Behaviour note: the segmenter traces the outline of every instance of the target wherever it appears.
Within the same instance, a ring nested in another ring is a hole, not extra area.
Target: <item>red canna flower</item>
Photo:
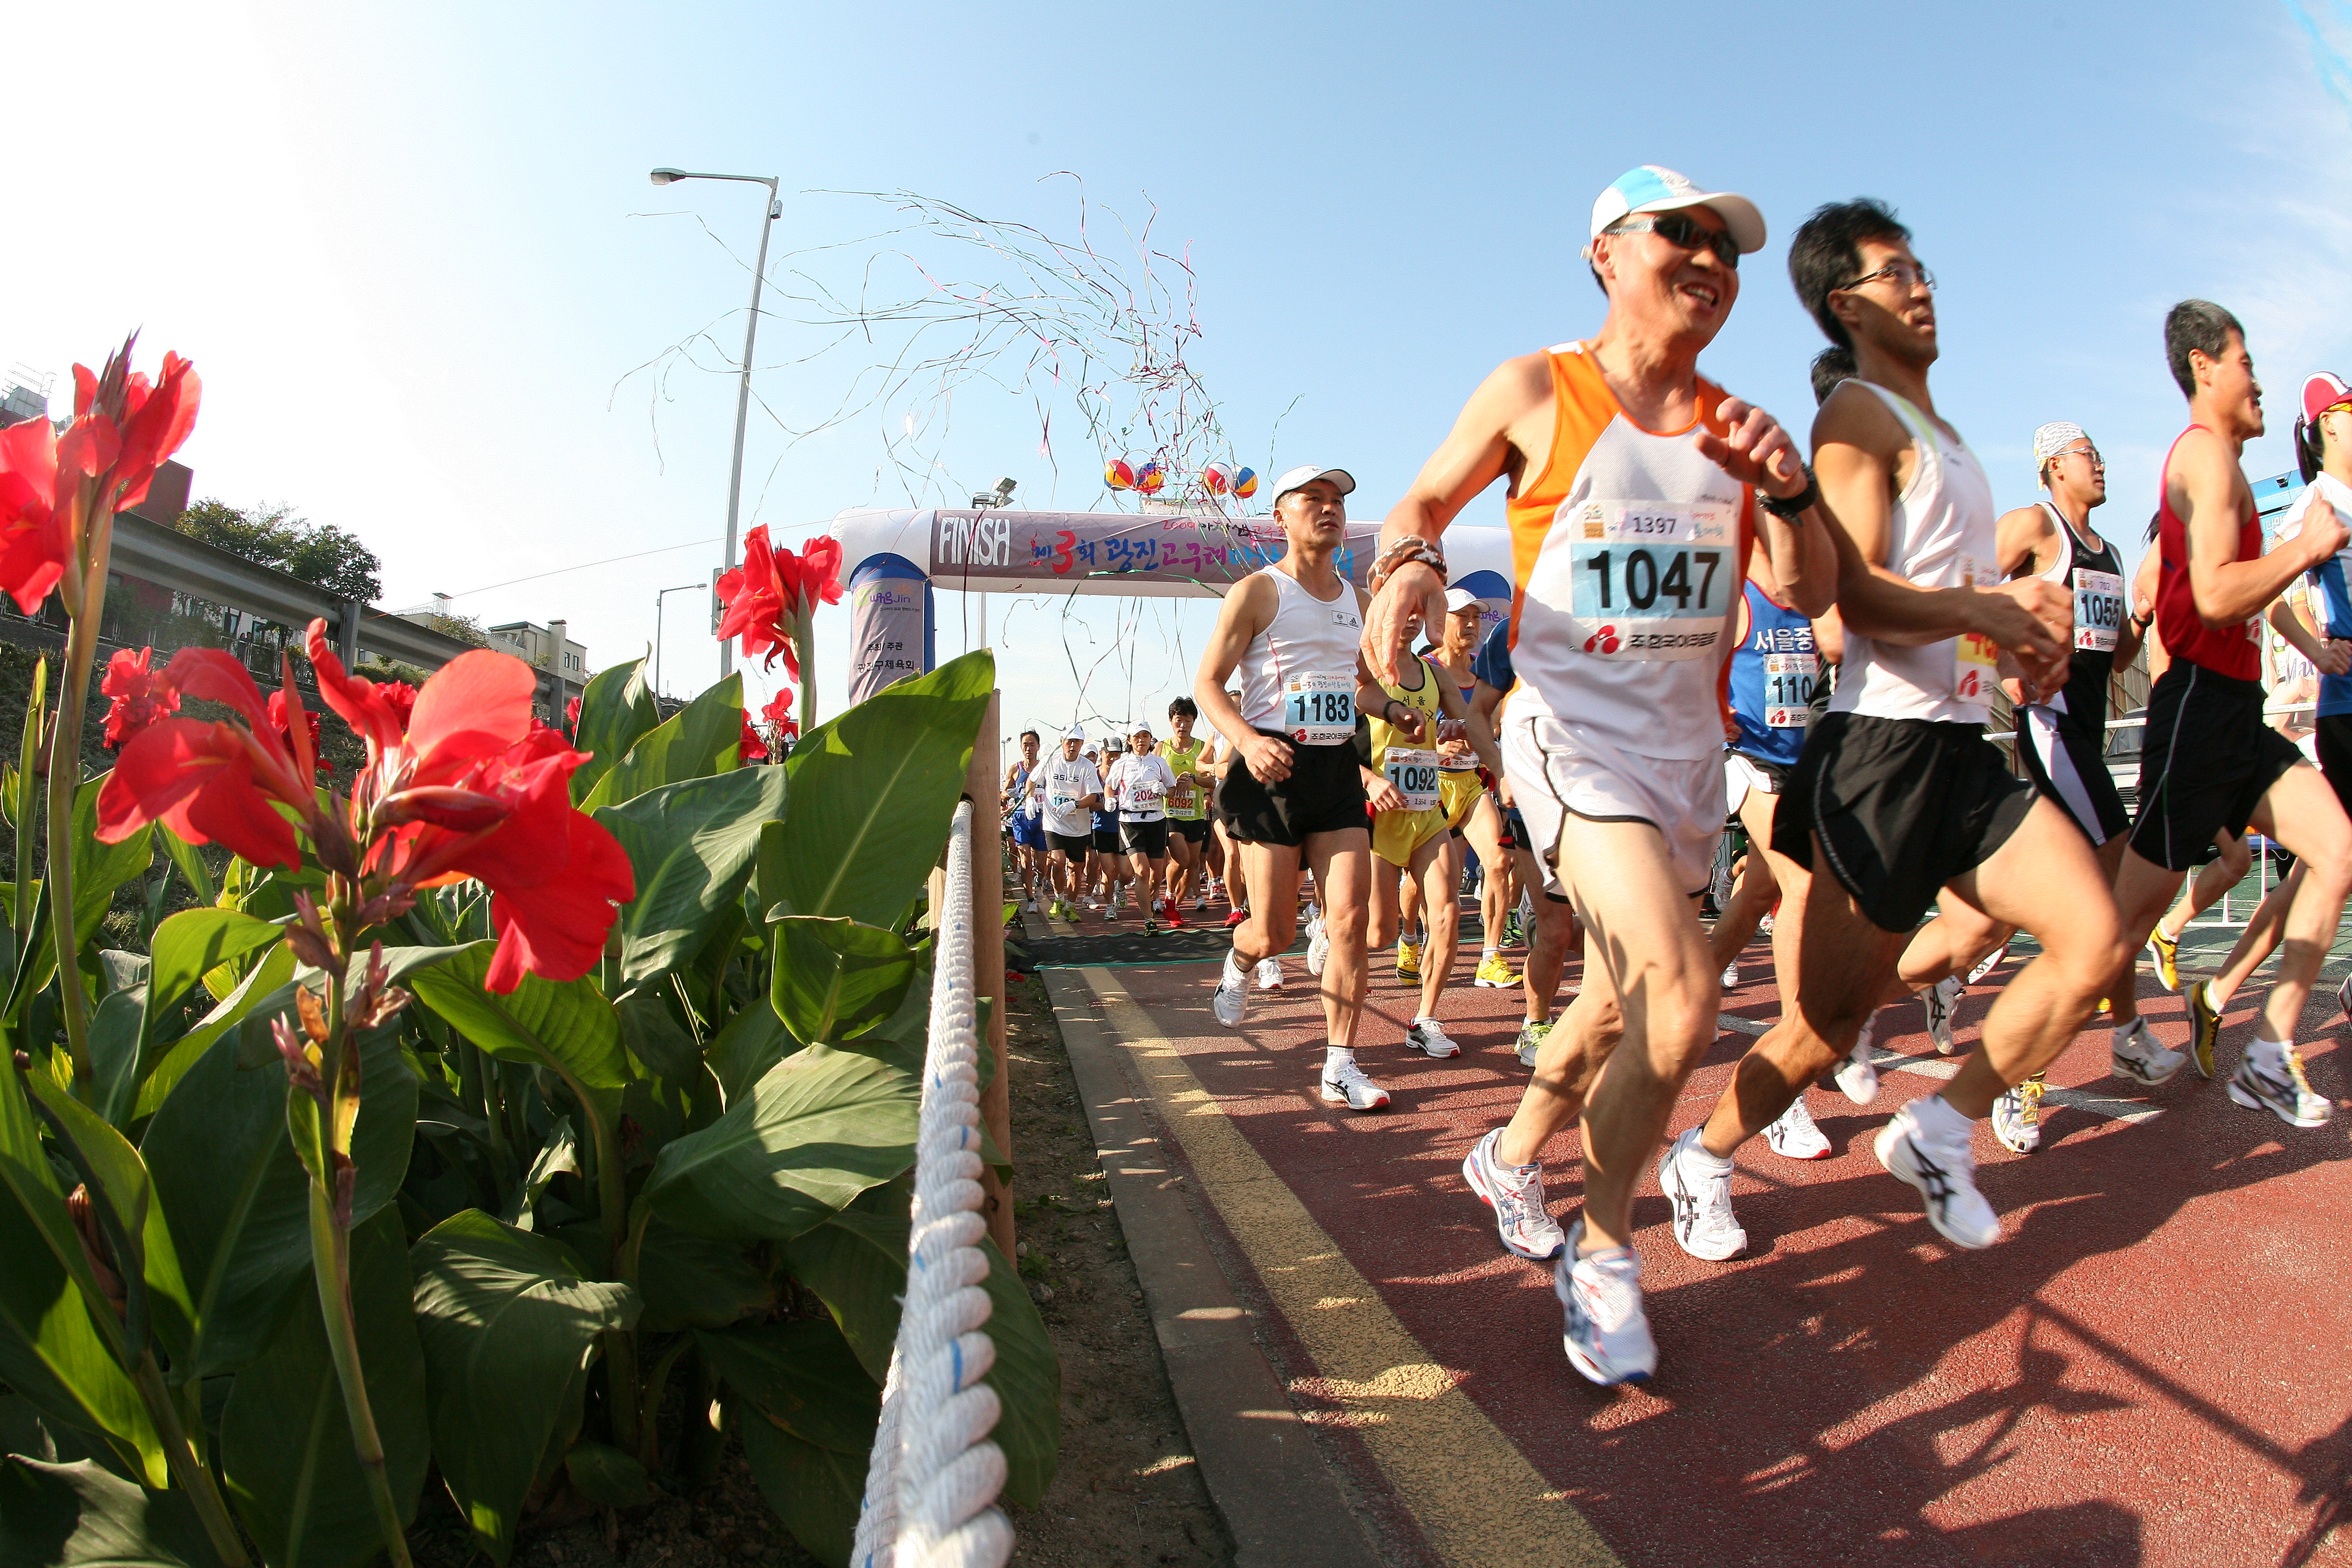
[[[745,658],[764,655],[763,668],[772,668],[780,654],[793,679],[799,678],[802,626],[817,603],[838,604],[842,592],[839,574],[843,546],[830,537],[811,542],[803,553],[773,550],[764,524],[747,532],[743,565],[720,576],[716,591],[728,607],[716,635],[722,642],[740,637]]]
[[[567,737],[576,741],[583,700],[582,696],[573,696],[567,703],[562,731]]]
[[[302,710],[302,717],[306,720],[305,735],[309,753],[313,759],[313,771],[316,777],[331,776],[331,767],[319,752],[321,735],[321,722],[319,713]],[[283,740],[289,752],[298,751],[291,728],[287,719],[287,693],[282,690],[269,694],[267,710],[272,726]]]
[[[766,742],[753,722],[750,714],[747,710],[743,715],[741,733],[739,742],[739,762],[764,761],[769,754]]]
[[[8,592],[26,614],[32,614],[54,589],[73,559],[73,543],[68,522],[72,511],[72,496],[93,453],[86,437],[66,454],[80,459],[80,465],[61,471],[59,445],[55,430],[44,419],[32,419],[0,430],[0,588]]]
[[[137,734],[178,709],[178,693],[169,683],[165,671],[152,668],[152,647],[143,647],[134,652],[121,648],[112,655],[100,683],[101,693],[112,700],[105,721],[104,746],[117,750]]]
[[[789,715],[793,698],[793,689],[782,687],[761,711],[761,717],[780,740],[796,739],[800,732],[799,724]]]
[[[121,353],[110,357],[104,372],[96,375],[79,363],[74,367],[76,422],[93,416],[110,421],[120,440],[103,480],[109,506],[118,510],[135,505],[145,498],[156,468],[177,450],[194,428],[202,386],[189,361],[169,351],[155,380],[128,369],[131,343],[127,342]]]

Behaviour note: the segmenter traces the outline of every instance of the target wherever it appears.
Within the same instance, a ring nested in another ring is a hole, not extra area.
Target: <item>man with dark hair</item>
[[[1047,881],[1049,896],[1053,892],[1045,861],[1049,850],[1043,816],[1044,780],[1040,763],[1041,738],[1037,730],[1024,730],[1019,738],[1020,756],[1008,769],[1003,786],[1003,805],[1013,851],[1016,872],[1028,912],[1038,912],[1037,882]]]
[[[1931,1226],[1958,1247],[1986,1247],[2000,1237],[2000,1220],[1973,1183],[1972,1130],[2005,1090],[2060,1055],[2088,1015],[2123,949],[2105,878],[2081,832],[2020,779],[1981,732],[2003,650],[2036,695],[2064,681],[2072,601],[2038,576],[1997,585],[1997,529],[1990,480],[1967,445],[1934,412],[1927,374],[1939,353],[1933,277],[1912,252],[1907,233],[1882,203],[1862,200],[1822,207],[1795,235],[1789,265],[1801,299],[1832,338],[1853,346],[1857,374],[1831,392],[1813,426],[1814,457],[1839,542],[1843,672],[1829,712],[1813,725],[1763,851],[1784,896],[1774,936],[1782,983],[1795,976],[1795,1004],[1743,1059],[1704,1127],[1685,1133],[1659,1162],[1660,1182],[1675,1205],[1675,1238],[1694,1256],[1719,1260],[1746,1247],[1727,1194],[1734,1150],[1775,1121],[1807,1085],[1849,1055],[1894,981],[1916,987],[1963,968],[2008,926],[2032,930],[2043,949],[1997,999],[1979,1042],[1941,1091],[1906,1102],[1874,1140],[1882,1164],[1921,1193]],[[1914,934],[1931,904],[1944,916]]]
[[[1719,680],[1749,550],[1763,549],[1808,615],[1829,606],[1836,562],[1811,478],[1780,424],[1699,376],[1696,363],[1737,303],[1740,259],[1766,243],[1762,216],[1746,196],[1702,190],[1675,171],[1643,165],[1618,178],[1594,202],[1586,256],[1603,285],[1609,310],[1596,337],[1506,361],[1474,392],[1449,435],[1387,518],[1365,644],[1378,674],[1401,679],[1415,610],[1431,626],[1444,613],[1442,531],[1474,499],[1503,479],[1518,584],[1511,689],[1499,748],[1539,869],[1538,895],[1571,902],[1594,936],[1579,1000],[1538,1047],[1534,1078],[1509,1125],[1482,1138],[1465,1163],[1465,1182],[1492,1208],[1504,1246],[1523,1258],[1558,1257],[1553,1283],[1565,1312],[1564,1348],[1580,1374],[1602,1384],[1648,1377],[1657,1361],[1632,1247],[1633,1192],[1690,1072],[1717,1037],[1718,978],[1696,910],[1725,819]],[[1539,1152],[1582,1113],[1583,1213],[1565,1234],[1547,1214]]]
[[[2254,1037],[2227,1088],[2232,1100],[2306,1128],[2326,1121],[2330,1104],[2308,1088],[2293,1035],[2308,994],[2332,942],[2352,880],[2352,824],[2329,787],[2290,742],[2263,722],[2259,636],[2264,613],[2290,584],[2347,547],[2346,523],[2323,499],[2307,508],[2299,532],[2265,557],[2253,495],[2239,464],[2244,443],[2264,432],[2260,390],[2237,319],[2211,301],[2190,300],[2175,306],[2164,323],[2168,364],[2189,403],[2191,421],[2165,458],[2157,523],[2157,626],[2171,661],[2150,692],[2139,789],[2139,811],[2115,885],[2129,943],[2112,980],[2112,1062],[2118,1074],[2150,1086],[2168,1080],[2187,1059],[2210,1079],[2218,1020],[2196,1016],[2201,994],[2191,988],[2192,1035],[2187,1053],[2158,1043],[2133,1005],[2137,951],[2216,831],[2242,837],[2250,826],[2294,852],[2305,878],[2286,912],[2284,949]]]
[[[1849,347],[1833,345],[1821,351],[1810,363],[1810,380],[1817,406],[1825,402],[1837,384],[1855,374],[1853,354]]]
[[[1179,695],[1167,708],[1172,735],[1159,743],[1159,754],[1166,763],[1174,781],[1165,805],[1170,834],[1166,909],[1171,929],[1183,929],[1185,905],[1196,897],[1203,869],[1204,850],[1209,839],[1209,791],[1214,780],[1208,770],[1208,744],[1193,733],[1199,709],[1191,697]]]

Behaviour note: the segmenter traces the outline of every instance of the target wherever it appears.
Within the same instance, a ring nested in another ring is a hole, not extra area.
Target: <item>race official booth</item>
[[[1228,517],[1207,511],[1081,512],[936,509],[847,510],[835,517],[829,532],[841,542],[853,616],[848,700],[852,703],[935,666],[936,590],[1012,595],[1080,595],[1108,597],[1220,597],[1234,583],[1281,557],[1287,544],[1280,524],[1271,517]],[[1481,600],[1488,627],[1508,615],[1514,581],[1507,530],[1454,526],[1443,535],[1454,585]],[[1349,523],[1337,565],[1343,576],[1364,588],[1381,523]]]

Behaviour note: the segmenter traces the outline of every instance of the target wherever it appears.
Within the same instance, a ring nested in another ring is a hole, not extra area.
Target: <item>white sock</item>
[[[1694,1139],[1681,1150],[1677,1160],[1687,1162],[1693,1169],[1713,1173],[1720,1173],[1732,1168],[1733,1161],[1729,1156],[1717,1156],[1707,1151],[1699,1140]]]
[[[1248,973],[1248,966],[1236,949],[1229,948],[1224,965],[1223,973],[1228,981],[1245,981]]]
[[[2247,1055],[2257,1059],[2264,1066],[2283,1069],[2289,1048],[2288,1043],[2267,1040],[2258,1034],[2250,1044]]]
[[[1355,1059],[1351,1047],[1327,1046],[1323,1072],[1326,1079],[1331,1078],[1341,1067],[1353,1064]]]
[[[1965,1139],[1971,1132],[1970,1123],[1938,1094],[1921,1097],[1911,1102],[1914,1117],[1923,1129]]]
[[[1482,960],[1496,958],[1499,954],[1499,948],[1492,945],[1482,948]]]

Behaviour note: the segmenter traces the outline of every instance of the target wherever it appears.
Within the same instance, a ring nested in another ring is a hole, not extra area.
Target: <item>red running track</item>
[[[1320,1018],[1297,955],[1286,959],[1292,992],[1257,997],[1240,1034],[1218,1030],[1207,1009],[1214,969],[1202,963],[1123,968],[1118,974],[1208,1090],[1401,1320],[1538,1471],[1567,1493],[1628,1564],[2352,1564],[2352,1530],[2330,1531],[2352,1509],[2352,1179],[2345,1117],[2308,1132],[2239,1107],[2191,1074],[2144,1091],[2107,1076],[2104,1025],[2085,1031],[2049,1079],[2139,1119],[2053,1108],[2039,1154],[2015,1157],[1979,1131],[1979,1182],[2010,1233],[1987,1252],[1955,1251],[1928,1229],[1915,1194],[1878,1167],[1867,1138],[1895,1106],[1936,1079],[1893,1069],[1868,1110],[1816,1088],[1809,1103],[1834,1152],[1817,1163],[1786,1162],[1757,1142],[1741,1152],[1733,1191],[1750,1251],[1726,1265],[1696,1262],[1675,1247],[1653,1173],[1635,1209],[1649,1311],[1663,1352],[1659,1376],[1643,1388],[1594,1389],[1565,1363],[1548,1268],[1507,1257],[1458,1167],[1474,1140],[1508,1116],[1527,1075],[1511,1055],[1518,994],[1469,987],[1471,952],[1442,1013],[1465,1054],[1441,1064],[1405,1052],[1401,1040],[1414,998],[1378,970],[1358,1056],[1394,1098],[1390,1111],[1360,1116],[1323,1106],[1313,1091]],[[2343,1101],[2342,1016],[2315,1002],[2305,1033],[2313,1087]],[[1673,1129],[1699,1122],[1751,1037],[1727,1029],[1686,1088]],[[1919,1006],[1883,1014],[1879,1045],[1936,1067]],[[1552,1208],[1565,1222],[1577,1202],[1572,1132],[1547,1151]],[[1727,997],[1726,1015],[1769,1022],[1779,1014],[1774,988],[1750,983]],[[2151,1023],[2169,1044],[2186,1035],[2179,1005],[2144,981]],[[1961,1004],[1963,1051],[2011,962]],[[2251,1030],[2252,1008],[2236,1010],[2222,1038],[2225,1074]],[[1748,975],[1770,977],[1767,948],[1743,955]]]

